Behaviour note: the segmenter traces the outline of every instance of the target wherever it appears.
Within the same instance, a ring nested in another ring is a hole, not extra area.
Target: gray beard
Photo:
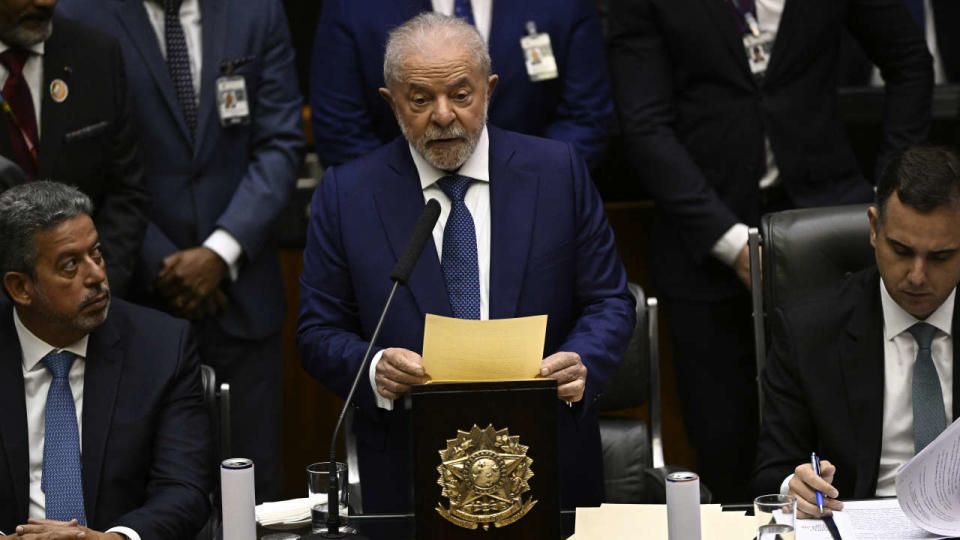
[[[52,35],[52,19],[37,30],[29,30],[18,25],[0,26],[0,40],[14,48],[25,48],[47,40]]]
[[[463,127],[458,123],[444,129],[435,128],[431,125],[419,139],[412,140],[404,122],[398,116],[398,123],[405,138],[424,159],[433,166],[443,171],[453,171],[458,169],[466,162],[476,149],[481,133],[487,121],[487,104],[485,104],[483,120],[478,130],[474,133],[467,133]],[[451,150],[446,152],[431,150],[427,143],[436,139],[462,137],[466,134],[466,142]]]

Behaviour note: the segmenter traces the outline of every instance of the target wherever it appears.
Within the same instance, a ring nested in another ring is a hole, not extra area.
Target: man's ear
[[[488,104],[489,102],[499,79],[497,74],[493,74],[489,76],[488,81],[487,94],[486,96]]]
[[[877,206],[870,206],[868,210],[868,217],[870,224],[870,243],[875,249],[877,246],[877,239],[879,223],[879,214]]]
[[[379,88],[379,93],[382,98],[388,105],[396,115],[396,106],[395,101],[389,89],[384,87]]]
[[[31,305],[34,293],[34,287],[32,279],[26,274],[21,272],[9,271],[3,277],[3,286],[14,302],[19,305]]]

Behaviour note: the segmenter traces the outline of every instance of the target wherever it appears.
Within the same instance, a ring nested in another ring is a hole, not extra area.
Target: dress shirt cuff
[[[221,228],[217,228],[205,241],[202,245],[215,252],[227,265],[231,281],[236,281],[239,273],[239,260],[243,252],[241,245],[232,234]]]
[[[141,540],[141,538],[137,532],[127,527],[121,526],[115,526],[104,532],[109,533],[116,533],[120,534],[124,536],[130,540]]]
[[[732,267],[743,248],[747,245],[749,235],[747,226],[742,223],[737,223],[730,228],[714,245],[711,249],[711,254],[724,263]]]
[[[376,406],[392,412],[394,403],[393,400],[383,397],[379,392],[376,385],[375,378],[376,368],[383,354],[383,350],[381,350],[371,359],[369,370],[369,381],[374,395]]]
[[[788,495],[790,490],[789,485],[790,481],[794,478],[794,474],[790,474],[785,478],[780,487],[780,495]]]

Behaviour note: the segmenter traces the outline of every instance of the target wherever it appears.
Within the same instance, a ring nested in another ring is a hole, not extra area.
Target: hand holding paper
[[[576,402],[581,400],[584,393],[587,369],[577,353],[560,351],[542,360],[540,375],[546,378],[552,378],[558,380],[558,398],[570,402]]]
[[[421,356],[410,350],[399,348],[389,348],[384,350],[379,362],[375,369],[375,381],[378,392],[384,397],[393,400],[408,392],[412,384],[423,384],[429,380],[424,371]]]

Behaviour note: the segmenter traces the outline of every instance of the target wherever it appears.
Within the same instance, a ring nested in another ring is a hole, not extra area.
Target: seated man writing
[[[37,540],[63,538],[157,540],[194,539],[209,514],[210,462],[209,422],[203,407],[199,365],[187,322],[111,298],[90,199],[72,187],[50,182],[35,182],[16,186],[0,195],[0,270],[4,291],[14,306],[3,302],[0,322],[0,535]]]
[[[960,279],[960,158],[944,148],[916,148],[906,151],[889,165],[878,184],[876,202],[868,211],[871,243],[875,248],[876,266],[846,277],[838,286],[797,305],[771,313],[773,340],[761,384],[766,401],[754,484],[755,492],[788,492],[797,496],[799,517],[820,517],[814,490],[826,496],[825,514],[844,505],[837,498],[864,498],[895,495],[896,470],[935,438],[958,414],[956,354],[952,338],[958,329],[955,302],[957,284]],[[811,451],[825,457],[819,478],[810,465]]]

